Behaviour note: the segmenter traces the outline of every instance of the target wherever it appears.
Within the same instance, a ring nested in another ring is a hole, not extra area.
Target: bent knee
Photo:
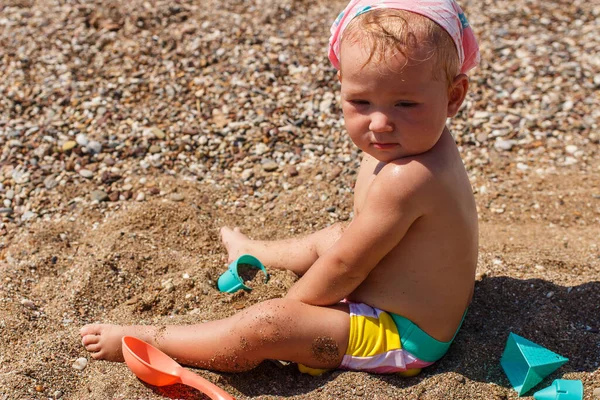
[[[260,303],[250,307],[242,318],[240,318],[238,327],[249,333],[247,340],[253,339],[254,344],[261,344],[275,340],[284,340],[291,335],[291,328],[296,308],[293,300],[284,299],[272,299]]]

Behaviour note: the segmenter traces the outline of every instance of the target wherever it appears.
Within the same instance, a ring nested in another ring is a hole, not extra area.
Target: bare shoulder
[[[388,163],[382,166],[371,186],[371,190],[378,194],[393,201],[404,200],[419,200],[419,202],[428,197],[435,189],[438,178],[436,175],[436,170],[429,167],[426,162],[419,157],[412,157],[398,160]]]

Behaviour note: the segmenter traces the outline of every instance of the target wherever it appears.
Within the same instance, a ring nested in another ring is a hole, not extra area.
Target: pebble
[[[102,145],[100,142],[96,141],[90,141],[86,146],[89,151],[93,154],[98,154],[102,152]]]
[[[83,147],[87,146],[88,142],[89,142],[88,139],[87,135],[83,134],[80,134],[76,135],[76,143]]]
[[[108,195],[105,191],[101,190],[95,190],[91,192],[90,196],[92,200],[93,201],[102,202],[107,200],[108,199]]]
[[[277,170],[279,166],[278,165],[278,164],[272,161],[268,161],[264,163],[263,166],[264,171],[268,172],[272,172]]]
[[[24,299],[21,300],[21,305],[22,305],[30,309],[35,309],[36,307],[33,301],[24,298]]]
[[[570,154],[574,154],[578,151],[578,147],[574,145],[567,145],[565,148],[566,153]]]
[[[254,176],[254,170],[249,168],[242,171],[241,176],[241,177],[243,181],[247,181]]]
[[[54,188],[58,185],[58,181],[56,180],[54,175],[50,175],[44,179],[44,185],[47,190],[50,190]]]
[[[166,135],[162,130],[156,127],[152,127],[150,130],[150,133],[155,137],[160,140],[161,140],[165,139]]]
[[[495,148],[499,150],[508,151],[512,150],[514,146],[515,142],[511,140],[507,140],[497,139],[494,145]]]
[[[137,195],[135,200],[139,202],[141,202],[145,200],[145,194],[143,192],[139,192]]]
[[[37,214],[29,210],[26,210],[21,216],[21,220],[24,221],[28,221],[33,219],[37,217]]]
[[[64,144],[63,142],[62,149],[65,153],[66,152],[71,150],[77,146],[77,142],[73,141],[66,141]]]
[[[87,179],[88,179],[92,178],[94,174],[92,171],[86,169],[82,169],[80,170],[79,171],[79,175]]]
[[[594,397],[600,399],[600,388],[595,388],[593,391],[593,393]]]
[[[88,362],[87,358],[81,357],[82,358],[78,358],[72,365],[72,368],[77,369],[75,370],[83,371],[86,367],[88,363]]]
[[[161,147],[157,145],[153,145],[149,147],[149,152],[153,154],[160,153],[161,151]]]
[[[180,202],[184,200],[184,196],[182,194],[178,193],[173,193],[170,195],[170,199],[175,202]]]

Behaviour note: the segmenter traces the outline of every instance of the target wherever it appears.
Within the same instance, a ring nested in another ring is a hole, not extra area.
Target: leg
[[[313,263],[337,241],[343,232],[344,225],[339,222],[326,228],[304,237],[273,241],[266,241],[252,240],[240,232],[238,228],[231,229],[227,227],[221,228],[221,236],[228,253],[228,262],[231,262],[243,254],[250,254],[256,257],[264,264],[269,267],[281,269],[287,269],[301,276],[308,270]]]
[[[209,369],[232,372],[252,369],[266,359],[277,359],[300,363],[313,368],[335,368],[339,366],[347,348],[350,322],[348,306],[344,304],[328,307],[313,306],[287,299],[273,299],[253,306],[229,318],[196,325],[159,327],[148,326],[87,325],[81,329],[82,341],[87,350],[91,352],[93,358],[122,361],[121,348],[121,338],[125,335],[135,336],[153,345],[183,364]]]

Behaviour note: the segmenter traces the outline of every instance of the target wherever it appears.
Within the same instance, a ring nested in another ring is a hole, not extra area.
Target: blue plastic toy
[[[224,272],[219,278],[217,284],[218,289],[222,292],[233,293],[241,289],[249,291],[253,289],[245,285],[243,279],[239,276],[238,267],[241,264],[245,264],[261,270],[265,276],[265,282],[268,282],[269,276],[265,268],[259,260],[253,256],[245,254],[241,256],[230,264],[227,271]]]
[[[518,393],[519,396],[523,395],[543,380],[543,379],[569,360],[539,345],[510,332],[500,363],[508,378],[511,384]]]
[[[536,392],[533,396],[537,400],[583,400],[583,383],[579,380],[571,380],[557,379],[548,387]]]

